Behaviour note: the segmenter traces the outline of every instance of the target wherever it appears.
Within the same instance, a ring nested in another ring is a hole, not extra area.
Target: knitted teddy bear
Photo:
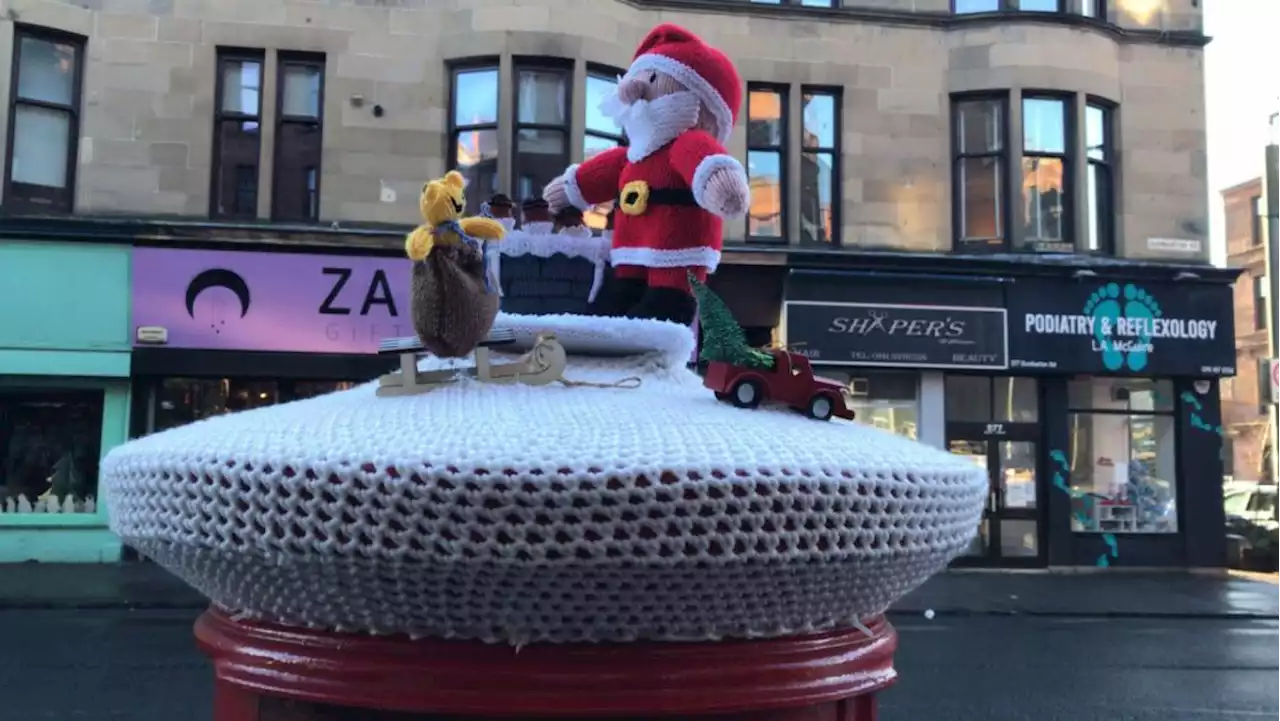
[[[701,283],[719,265],[722,243],[722,219],[744,216],[751,200],[746,170],[724,147],[740,111],[743,83],[728,57],[689,31],[668,23],[654,28],[640,44],[629,69],[601,110],[623,128],[631,144],[605,151],[578,165],[573,165],[546,187],[543,194],[553,213],[570,204],[582,210],[614,198],[618,200],[611,255],[615,278],[596,308],[602,314],[661,319],[687,324],[693,322],[697,306],[689,281],[690,272]]]
[[[411,305],[414,328],[424,347],[435,355],[445,358],[462,357],[471,352],[489,333],[498,312],[499,298],[488,275],[485,255],[487,242],[503,239],[506,230],[498,221],[487,218],[461,218],[465,206],[464,177],[456,171],[450,171],[444,178],[425,183],[420,196],[420,212],[426,222],[407,235],[405,243],[406,255],[414,261],[411,284]]]

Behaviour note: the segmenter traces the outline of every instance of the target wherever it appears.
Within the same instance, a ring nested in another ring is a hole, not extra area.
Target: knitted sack
[[[424,347],[438,357],[455,358],[467,355],[484,339],[491,329],[499,308],[500,296],[487,290],[485,283],[485,266],[482,252],[464,243],[436,244],[426,259],[414,262],[411,285],[412,318],[415,330]]]

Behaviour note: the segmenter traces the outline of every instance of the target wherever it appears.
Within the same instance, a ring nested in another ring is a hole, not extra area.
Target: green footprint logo
[[[1049,454],[1053,467],[1052,483],[1057,488],[1065,493],[1074,500],[1079,499],[1087,505],[1092,504],[1092,499],[1073,490],[1067,482],[1070,469],[1066,454],[1061,449],[1051,449]],[[1100,536],[1108,549],[1098,557],[1095,562],[1098,567],[1110,567],[1112,559],[1118,558],[1118,546],[1115,536],[1110,533],[1104,533]],[[1089,525],[1086,515],[1078,511],[1072,511],[1076,521],[1084,528]]]
[[[1094,291],[1086,302],[1083,310],[1084,314],[1094,319],[1094,337],[1102,351],[1101,356],[1104,367],[1109,370],[1119,370],[1125,363],[1124,353],[1116,348],[1114,337],[1116,323],[1121,316],[1121,307],[1119,299],[1121,293],[1119,285],[1115,283],[1110,283]],[[1126,290],[1131,286],[1126,286]]]
[[[1125,284],[1123,291],[1126,302],[1124,308],[1124,316],[1128,318],[1151,320],[1162,316],[1162,311],[1158,303],[1141,287],[1130,284]],[[1150,340],[1149,323],[1143,326],[1144,330],[1137,340],[1137,347],[1126,354],[1125,362],[1129,370],[1136,372],[1143,370],[1147,365],[1149,358],[1149,354],[1146,348]]]

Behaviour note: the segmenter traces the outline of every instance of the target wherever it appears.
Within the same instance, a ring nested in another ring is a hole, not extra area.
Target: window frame
[[[626,72],[609,66],[589,63],[586,67],[586,73],[584,77],[583,95],[584,99],[588,96],[586,89],[586,84],[591,78],[602,79],[617,84],[617,78]],[[616,134],[591,129],[587,125],[584,112],[583,126],[584,134],[583,151],[585,156],[587,138],[593,138],[609,140],[617,143],[619,147],[625,147],[625,137],[622,130],[618,129]]]
[[[1077,152],[1075,137],[1077,125],[1074,94],[1056,90],[1024,89],[1020,98],[1023,126],[1019,130],[1019,156],[1022,161],[1028,158],[1040,158],[1057,159],[1062,162],[1062,189],[1061,194],[1062,238],[1061,243],[1071,246],[1071,251],[1052,250],[1039,251],[1029,248],[1025,231],[1020,239],[1023,247],[1014,248],[1013,251],[1032,253],[1043,252],[1058,253],[1062,252],[1079,253],[1079,245],[1074,218],[1075,207],[1074,196],[1076,187],[1074,158]],[[1026,104],[1027,100],[1049,100],[1061,103],[1063,115],[1063,152],[1028,150],[1025,130]],[[1025,204],[1022,192],[1024,173],[1020,163],[1017,202],[1020,217],[1025,211]],[[1021,218],[1024,230],[1029,218]]]
[[[570,165],[572,132],[574,121],[573,105],[574,99],[574,74],[573,61],[561,58],[517,56],[512,61],[512,83],[510,108],[511,128],[511,194],[514,203],[518,205],[529,198],[517,197],[520,174],[520,131],[525,130],[560,132],[563,137],[563,149],[558,167],[563,168]],[[519,118],[520,111],[519,94],[520,74],[525,71],[554,72],[560,74],[564,81],[565,95],[564,99],[565,123],[561,125],[532,122],[521,122]],[[541,188],[533,188],[534,196],[540,198]]]
[[[10,94],[7,111],[8,117],[5,145],[6,151],[3,184],[3,207],[6,212],[73,213],[75,205],[84,74],[87,37],[51,28],[15,23],[14,28],[10,75]],[[64,188],[45,190],[46,187],[13,181],[14,143],[16,114],[19,104],[67,113],[69,119]],[[20,52],[23,37],[58,44],[72,45],[77,52],[72,74],[72,94],[70,106],[42,100],[22,98],[19,93]]]
[[[1075,244],[1077,254],[1093,253],[1104,256],[1115,256],[1116,246],[1117,169],[1115,140],[1116,114],[1119,108],[1116,104],[1096,96],[1085,96],[1085,117],[1080,120],[1085,129],[1084,167],[1085,173],[1083,177],[1087,203],[1088,182],[1094,167],[1104,168],[1107,177],[1108,191],[1104,204],[1106,213],[1098,212],[1099,243],[1097,249],[1092,251],[1083,250],[1081,241]],[[1090,156],[1090,148],[1087,134],[1088,120],[1087,115],[1090,108],[1097,108],[1103,112],[1103,143],[1101,147],[1103,159],[1096,159]],[[1077,238],[1083,241],[1089,240],[1077,234]],[[1088,211],[1086,207],[1086,227]]]
[[[266,52],[260,49],[220,46],[216,47],[212,151],[210,169],[209,217],[213,219],[244,220],[253,220],[257,218],[257,207],[260,201],[261,187],[262,121],[264,97],[263,97],[266,66]],[[221,132],[222,124],[227,121],[256,122],[259,127],[255,168],[254,208],[246,215],[219,211],[219,183],[222,173],[222,145]],[[223,107],[224,67],[228,61],[250,61],[259,63],[259,107],[256,115],[225,111]]]
[[[837,248],[842,247],[843,242],[842,225],[842,170],[843,88],[839,86],[808,84],[801,84],[800,89],[801,99],[799,124],[801,129],[800,152],[802,163],[804,154],[827,155],[831,158],[831,230],[830,247]],[[806,146],[803,132],[805,99],[809,95],[823,95],[833,98],[833,145],[829,147],[823,146]],[[809,242],[808,245],[823,245],[819,242]],[[800,242],[805,243],[802,228]]]
[[[748,82],[746,88],[746,143],[744,165],[750,182],[750,156],[751,152],[777,153],[779,160],[779,220],[780,236],[754,235],[751,232],[750,199],[748,203],[748,210],[744,235],[747,242],[761,244],[787,244],[790,213],[788,198],[790,127],[789,117],[790,101],[790,84],[771,82]],[[777,94],[780,99],[779,133],[780,137],[779,144],[775,146],[758,145],[752,144],[750,134],[750,97],[753,92],[763,92]]]
[[[950,0],[950,10],[952,15],[964,16],[1001,13],[1006,14],[1019,13],[1054,14],[1067,14],[1067,0],[1055,0],[1056,10],[1028,10],[1021,7],[1022,0],[996,0],[997,9],[989,10],[962,11],[957,8],[959,0]],[[1085,3],[1092,0],[1084,0]],[[1101,4],[1104,0],[1098,0]]]
[[[748,0],[749,4],[758,5],[789,6],[819,9],[824,9],[837,8],[841,6],[841,0],[826,0],[826,5],[807,5],[803,4],[803,0]]]
[[[1109,10],[1107,0],[1081,0],[1080,15],[1089,18],[1102,22],[1108,22],[1107,14]]]
[[[1250,248],[1263,246],[1262,220],[1264,211],[1262,203],[1262,195],[1252,195],[1249,200],[1250,204],[1250,239],[1251,241]]]
[[[1101,376],[1092,376],[1077,380],[1100,381],[1122,384],[1127,382],[1146,381],[1155,384],[1152,391],[1153,404],[1151,410],[1085,407],[1072,402],[1069,387],[1065,410],[1069,429],[1075,416],[1095,415],[1124,417],[1127,425],[1134,417],[1155,419],[1161,417],[1170,419],[1174,446],[1173,453],[1173,476],[1169,480],[1172,487],[1175,517],[1175,525],[1173,531],[1126,531],[1076,530],[1074,515],[1071,521],[1071,533],[1093,537],[1108,533],[1115,536],[1174,537],[1184,533],[1182,468],[1183,464],[1181,456],[1183,437],[1179,407],[1173,398],[1168,398],[1162,406],[1157,388],[1161,381],[1172,386],[1172,393],[1177,394],[1177,387],[1170,379],[1158,376],[1117,377]],[[1126,441],[1130,456],[1125,463],[1132,461],[1132,426],[1126,425],[1128,436]],[[1074,453],[1074,445],[1069,445],[1068,454]],[[1070,487],[1072,482],[1068,473],[1067,483]]]
[[[492,131],[501,148],[500,125],[504,104],[501,89],[501,63],[499,57],[491,56],[454,61],[446,63],[446,80],[448,87],[446,114],[445,152],[446,168],[457,169],[458,139],[463,132]],[[494,95],[496,106],[493,121],[486,123],[456,124],[458,93],[457,77],[464,73],[490,70],[495,73]],[[471,208],[479,208],[484,199],[473,198],[467,193],[468,212],[473,212]],[[500,151],[497,160],[497,170],[501,171],[502,159]]]
[[[1011,188],[1011,140],[1012,130],[1010,117],[1011,99],[1009,90],[956,93],[951,95],[949,101],[952,225],[952,252],[983,253],[995,253],[1006,252],[1011,248],[1012,204],[1008,196]],[[995,157],[1003,184],[996,191],[995,196],[998,204],[996,216],[1002,231],[997,243],[987,243],[979,246],[965,243],[962,200],[964,196],[959,171],[962,161],[966,159]],[[968,102],[978,102],[993,101],[998,104],[1001,116],[999,125],[1000,143],[998,150],[978,153],[961,151],[959,115],[956,106]]]
[[[275,106],[273,166],[271,215],[272,221],[315,223],[319,221],[321,185],[324,150],[323,135],[324,131],[327,70],[327,56],[323,53],[295,51],[277,51]],[[282,154],[281,129],[288,124],[314,126],[321,136],[320,149],[314,164],[315,182],[313,207],[316,211],[307,218],[293,218],[282,215],[280,211],[279,172]],[[284,112],[285,84],[285,71],[287,66],[298,66],[319,68],[320,76],[317,115],[313,117],[303,116],[286,116]]]
[[[1267,327],[1267,276],[1263,274],[1251,275],[1252,283],[1253,327],[1252,332],[1264,331]],[[1267,382],[1264,377],[1263,382]]]

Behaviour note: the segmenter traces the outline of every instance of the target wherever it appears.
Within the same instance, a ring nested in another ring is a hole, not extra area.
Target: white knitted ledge
[[[986,496],[986,474],[963,459],[857,423],[812,421],[790,410],[741,410],[717,401],[675,353],[606,359],[570,358],[569,379],[605,383],[636,375],[644,378],[640,389],[483,385],[469,380],[416,397],[376,398],[373,384],[312,399],[209,419],[131,442],[108,453],[101,471],[113,531],[229,610],[274,621],[320,628],[514,643],[742,638],[784,635],[850,625],[883,610],[961,552],[975,532]],[[647,321],[628,321],[637,334],[670,332]]]

